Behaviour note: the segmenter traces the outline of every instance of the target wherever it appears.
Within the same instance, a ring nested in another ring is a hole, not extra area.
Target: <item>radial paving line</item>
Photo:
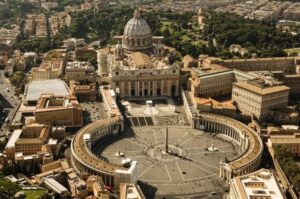
[[[147,171],[151,169],[153,165],[152,165],[146,169],[141,173],[140,173],[138,177],[140,177],[146,173],[147,172],[149,172]]]
[[[176,161],[176,165],[181,175],[183,181],[185,181],[185,179],[179,166],[177,162]]]
[[[154,137],[156,142],[157,145],[158,143],[158,141],[155,134],[155,131],[152,131]]]
[[[207,164],[200,162],[196,161],[192,161],[198,163],[198,164],[202,164],[209,167],[219,170],[219,168],[217,167],[211,166]]]
[[[172,182],[172,179],[170,175],[167,167],[165,163],[164,164],[165,168],[167,172],[169,179],[170,182]]]
[[[192,165],[199,168],[200,169],[201,169],[207,172],[213,174],[211,175],[219,176],[217,175],[216,174],[212,172],[197,165],[193,164],[190,165]]]

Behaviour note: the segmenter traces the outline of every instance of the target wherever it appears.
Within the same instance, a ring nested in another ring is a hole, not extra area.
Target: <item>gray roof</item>
[[[51,94],[60,95],[66,96],[64,95],[69,95],[69,89],[66,83],[63,81],[59,79],[51,79],[47,80],[35,80],[29,83],[26,88],[24,94],[26,102],[27,101],[36,101],[40,98],[41,94],[47,93]]]
[[[14,131],[10,137],[8,142],[7,143],[5,148],[9,148],[14,147],[16,142],[19,138],[22,132],[22,129],[16,129],[18,130],[14,130]]]

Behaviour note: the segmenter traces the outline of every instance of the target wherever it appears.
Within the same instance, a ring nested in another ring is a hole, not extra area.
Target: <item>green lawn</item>
[[[285,49],[283,50],[289,54],[292,53],[300,53],[300,48],[293,48],[289,49]]]
[[[191,40],[191,38],[187,35],[183,35],[182,38],[183,41],[187,41],[186,42]]]
[[[192,41],[192,44],[196,46],[198,45],[202,45],[208,43],[202,40],[198,40],[196,41]]]
[[[170,26],[172,23],[172,21],[168,20],[161,20],[162,25],[165,26]]]
[[[192,27],[193,30],[198,32],[199,30],[200,32],[200,28],[198,24],[193,24]]]
[[[25,199],[39,199],[44,195],[45,191],[46,190],[24,190],[25,195]]]

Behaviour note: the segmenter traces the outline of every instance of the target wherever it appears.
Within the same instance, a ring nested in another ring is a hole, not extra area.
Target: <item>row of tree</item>
[[[276,146],[275,147],[275,156],[283,170],[289,179],[298,191],[300,191],[300,167],[295,160],[296,157],[290,151],[286,146],[282,145],[278,145]]]

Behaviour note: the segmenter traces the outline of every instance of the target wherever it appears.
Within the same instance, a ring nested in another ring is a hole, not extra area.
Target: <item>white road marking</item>
[[[185,180],[185,179],[180,168],[178,164],[178,162],[176,162],[176,165],[180,173],[183,180],[184,182]]]
[[[126,154],[127,153],[133,153],[137,152],[140,153],[141,151],[142,150],[136,151],[125,151],[119,150],[122,152]],[[101,154],[112,154],[117,152],[115,151],[116,152],[111,151],[105,151]]]
[[[143,179],[139,179],[139,180],[147,182],[155,182],[160,183],[158,182],[167,183],[169,184],[170,181],[168,180],[153,180]],[[158,184],[157,183],[157,185],[158,185]]]
[[[145,158],[145,155],[139,155],[135,156],[128,156],[126,157],[133,158],[138,158],[142,157]]]
[[[164,164],[166,170],[169,178],[169,181],[172,182],[172,180],[168,170],[166,164]]]
[[[197,165],[193,164],[190,164],[196,167],[209,173],[216,176],[218,175],[212,172]]]
[[[192,153],[190,152],[187,154],[198,154],[211,153],[222,153],[233,152],[231,151],[205,151],[201,152],[196,152]]]
[[[150,162],[152,161],[147,160],[149,161],[144,162],[146,163],[138,164],[140,166],[138,168],[139,170]]]
[[[189,148],[184,148],[188,150],[191,149],[205,149],[205,147],[191,147]],[[216,148],[232,148],[232,146],[213,146]]]
[[[154,137],[156,142],[157,145],[158,143],[158,141],[155,134],[155,131],[152,131]]]
[[[129,139],[127,140],[135,144],[145,147],[148,147],[146,145],[139,143],[135,142],[132,140]]]
[[[193,161],[196,162],[199,164],[202,164],[209,167],[219,170],[220,168],[212,166],[208,165],[210,164],[201,163],[203,162]]]
[[[141,177],[143,175],[152,168],[152,165],[146,169],[141,173],[140,173],[138,177]]]
[[[202,179],[215,176],[216,175],[206,175],[208,176],[204,176],[195,178],[190,178],[186,179],[186,181],[190,181],[195,180]],[[211,179],[206,179],[209,180]],[[198,182],[198,181],[197,180],[197,182]]]
[[[190,137],[184,141],[184,142],[179,145],[182,146],[188,141],[189,141],[189,140],[194,138],[194,136],[192,136]]]
[[[178,183],[180,184],[176,183],[172,183],[162,184],[157,184],[153,183],[152,185],[159,186],[160,185],[169,186],[180,185],[178,184],[183,185],[191,184],[191,182],[189,181],[185,181],[187,182]],[[211,179],[204,179],[206,180],[197,181],[197,183],[201,183],[207,181],[211,181]],[[151,182],[161,182],[159,181],[154,181],[154,180]],[[145,179],[144,181],[146,181]]]
[[[189,132],[185,129],[184,128],[185,133],[184,134],[180,139],[185,137],[188,133]]]

